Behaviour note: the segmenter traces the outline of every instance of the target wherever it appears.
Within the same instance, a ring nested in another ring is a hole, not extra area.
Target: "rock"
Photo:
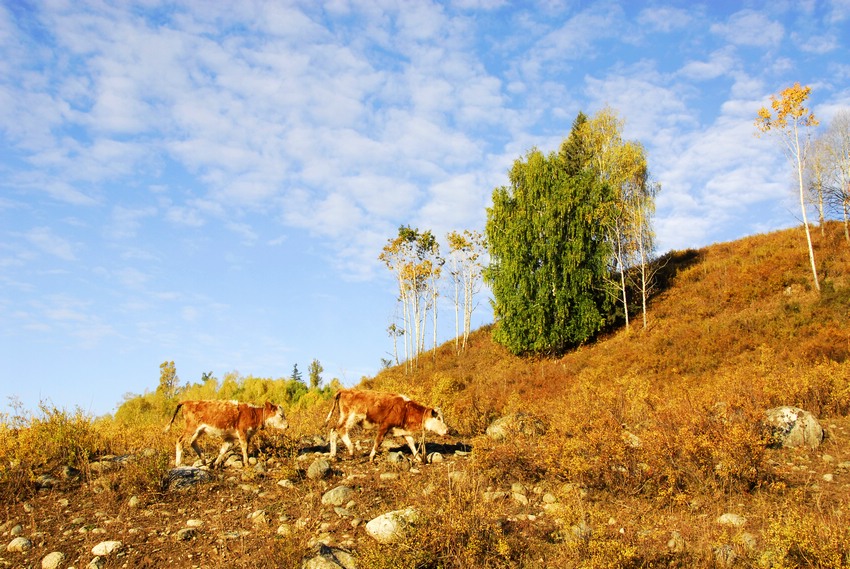
[[[308,468],[307,473],[307,477],[312,480],[316,480],[324,478],[330,474],[331,470],[330,465],[327,460],[321,459],[315,459]]]
[[[481,494],[485,502],[493,502],[503,500],[507,498],[509,494],[508,492],[500,491],[486,491]]]
[[[209,471],[195,467],[182,466],[170,469],[163,481],[163,486],[168,490],[177,490],[187,488],[202,483],[208,482],[212,480],[212,476]]]
[[[119,551],[123,548],[123,544],[121,541],[113,540],[104,541],[94,546],[91,551],[94,556],[103,557]]]
[[[427,462],[432,464],[435,463],[441,463],[445,460],[442,454],[438,452],[433,452],[428,454],[427,458]]]
[[[316,550],[311,558],[305,560],[302,564],[302,569],[357,569],[356,560],[352,554],[342,549],[331,547],[322,543],[317,546]]]
[[[42,559],[41,564],[42,569],[59,569],[63,564],[66,558],[65,554],[59,551],[55,551],[48,554]]]
[[[812,449],[817,448],[821,443],[824,437],[824,431],[815,417],[809,412],[799,408],[790,406],[783,406],[771,409],[766,412],[765,426],[771,440],[770,446],[774,447],[791,448],[806,446]]]
[[[528,505],[529,501],[525,494],[518,493],[513,491],[512,496],[513,500],[517,503],[521,505]]]
[[[269,523],[268,514],[263,510],[257,510],[248,516],[254,525],[261,526],[267,525]]]
[[[346,486],[338,486],[325,493],[321,498],[322,504],[326,505],[341,506],[349,501],[354,493],[352,489]]]
[[[743,517],[739,515],[731,513],[725,513],[717,518],[716,523],[720,525],[727,525],[735,527],[740,527],[746,524],[747,520]]]
[[[578,524],[571,526],[570,530],[574,538],[581,540],[586,541],[590,539],[593,533],[593,528],[588,524],[584,521],[578,522]]]
[[[498,441],[509,440],[512,436],[521,435],[529,437],[538,436],[545,434],[546,428],[543,422],[539,419],[523,412],[513,414],[502,417],[496,420],[487,428],[486,433],[491,439]]]
[[[23,526],[20,524],[15,524],[11,529],[9,532],[11,536],[19,536],[23,534],[24,530],[23,531]]]
[[[35,482],[37,489],[49,489],[53,488],[57,485],[58,481],[50,475],[45,474],[38,476]]]
[[[23,552],[27,551],[32,548],[33,544],[28,538],[21,536],[17,536],[7,545],[6,550],[9,552]]]
[[[377,517],[368,522],[365,527],[367,533],[377,541],[382,544],[388,544],[393,543],[405,535],[405,534],[419,518],[419,512],[413,508],[407,508],[405,509],[388,512]]]
[[[128,505],[130,508],[134,508],[138,506],[140,502],[139,498],[136,496],[132,496],[128,501]]]
[[[670,551],[674,553],[682,553],[685,551],[686,547],[685,541],[683,537],[680,532],[676,531],[671,531],[671,539],[668,541],[667,546]]]
[[[102,569],[105,564],[105,560],[99,556],[95,556],[91,561],[86,567],[86,569]]]
[[[822,476],[822,477],[825,482],[833,482],[834,480],[834,475],[830,473],[827,473]]]
[[[397,480],[399,478],[399,474],[396,472],[384,472],[379,475],[380,480],[385,481]]]
[[[197,528],[188,527],[187,528],[183,528],[177,531],[175,538],[179,541],[189,541],[193,539],[197,536]]]

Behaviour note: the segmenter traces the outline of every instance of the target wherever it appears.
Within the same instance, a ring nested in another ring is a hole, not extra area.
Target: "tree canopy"
[[[496,188],[493,193],[493,206],[487,210],[486,235],[492,262],[484,275],[494,294],[494,314],[498,324],[494,330],[494,338],[514,353],[557,353],[586,341],[605,325],[611,304],[606,273],[612,251],[605,232],[618,197],[611,185],[598,176],[592,161],[592,151],[581,132],[588,118],[580,112],[569,135],[557,153],[544,154],[536,148],[528,152],[524,159],[517,159],[509,173],[510,185]]]

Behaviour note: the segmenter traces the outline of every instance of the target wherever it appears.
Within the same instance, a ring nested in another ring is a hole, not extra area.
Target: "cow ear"
[[[439,411],[437,408],[433,408],[431,411],[431,416],[435,418],[439,417]]]

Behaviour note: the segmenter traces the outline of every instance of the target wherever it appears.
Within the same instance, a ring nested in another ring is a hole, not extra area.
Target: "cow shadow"
[[[467,454],[472,451],[472,445],[462,442],[447,443],[435,442],[426,442],[426,450],[428,454],[435,453],[435,452],[445,456],[457,454],[458,453]],[[306,455],[318,453],[327,454],[331,451],[329,444],[311,444],[311,445],[299,447],[298,455]],[[408,455],[412,455],[410,448],[404,443],[389,447],[385,447],[387,451],[395,453],[399,452]],[[342,447],[340,456],[348,456],[347,451]],[[365,450],[366,456],[368,456],[368,450]]]

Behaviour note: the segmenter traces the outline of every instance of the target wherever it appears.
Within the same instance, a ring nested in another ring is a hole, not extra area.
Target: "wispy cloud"
[[[67,240],[57,235],[49,227],[36,227],[28,231],[25,236],[27,241],[38,249],[50,255],[66,261],[73,261],[77,259],[74,249],[74,245]]]

